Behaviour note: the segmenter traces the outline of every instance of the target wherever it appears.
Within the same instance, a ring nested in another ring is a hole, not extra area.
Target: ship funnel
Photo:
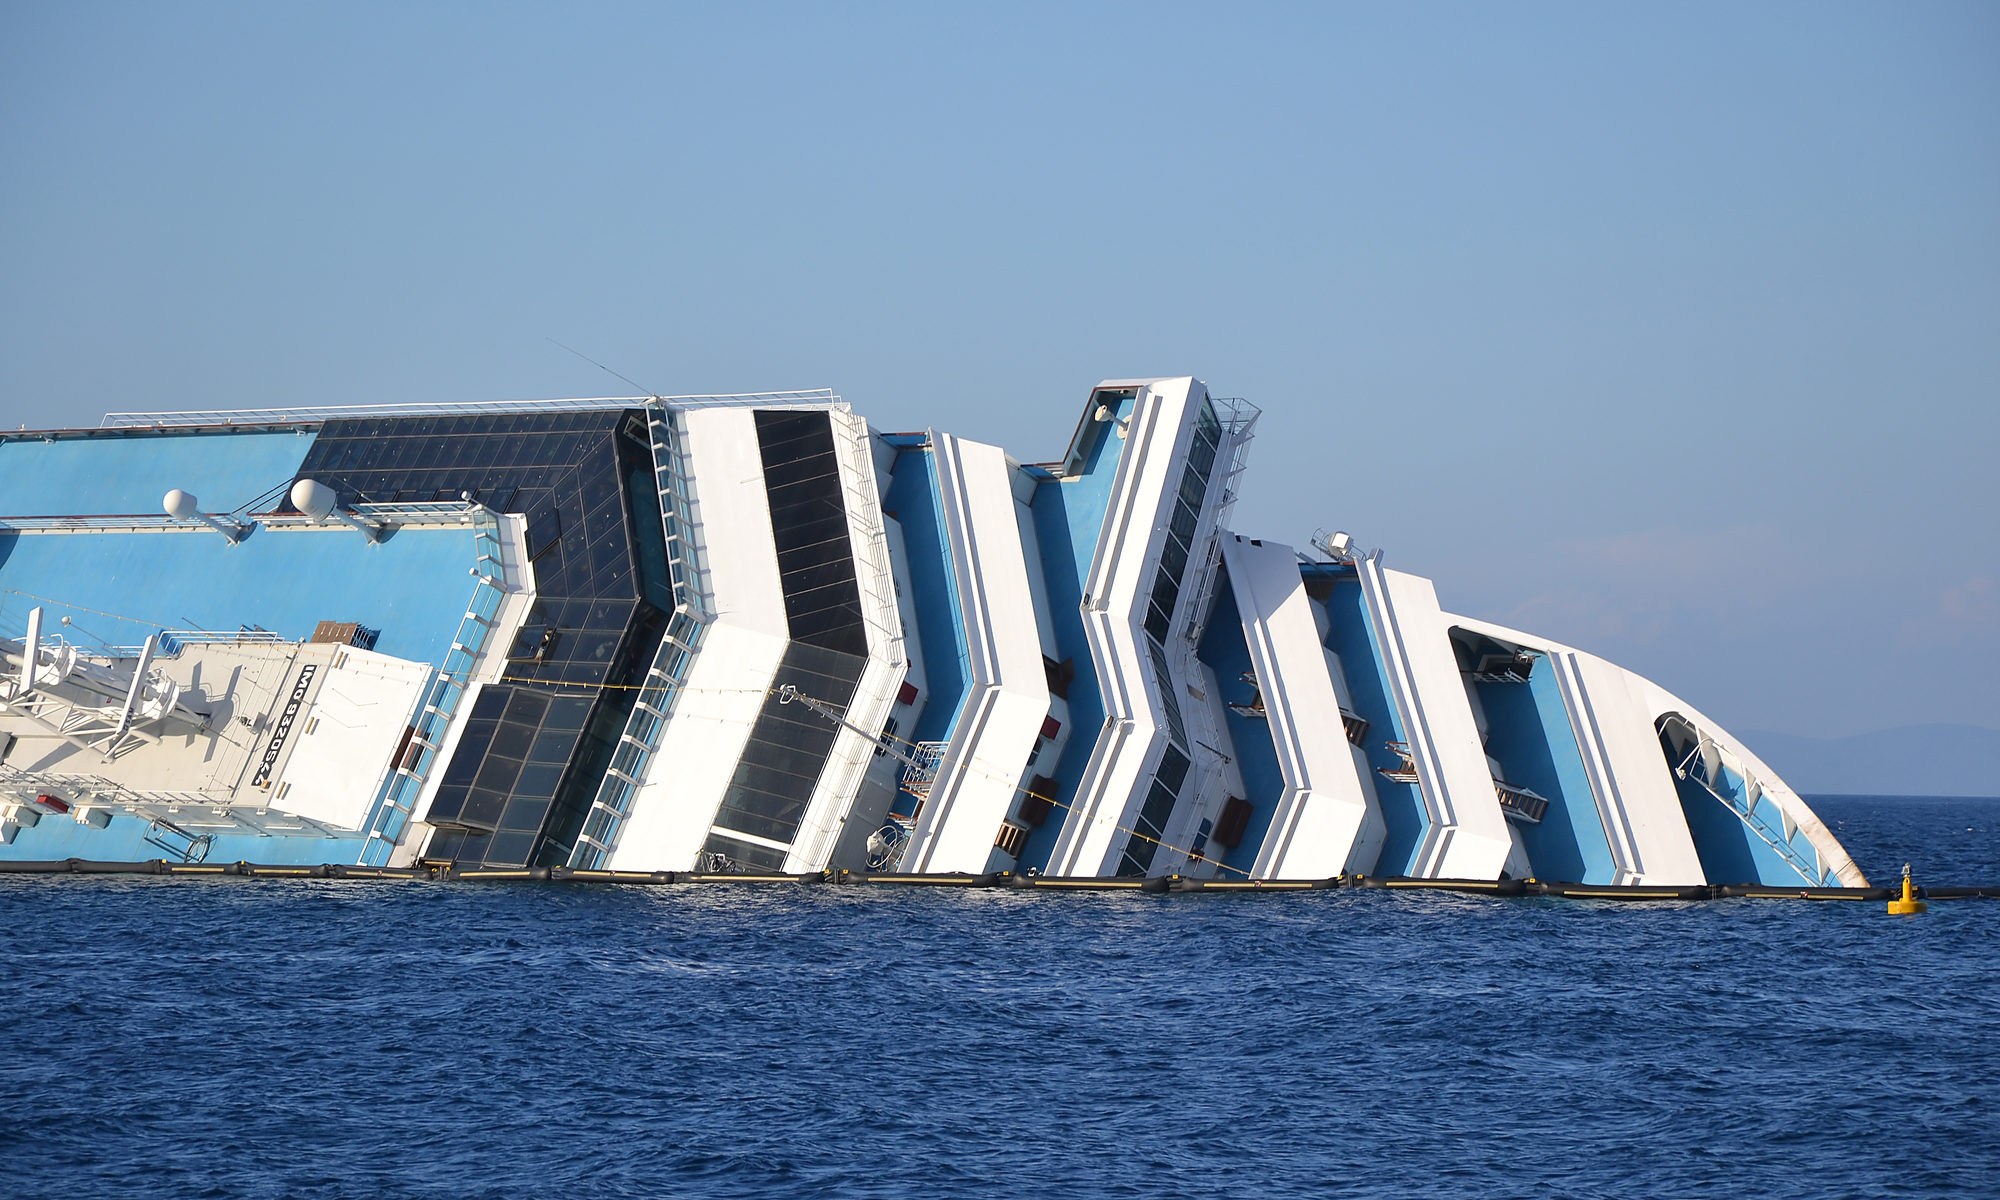
[[[323,524],[331,518],[360,531],[372,542],[379,542],[384,532],[383,524],[365,520],[339,507],[337,494],[333,489],[315,480],[301,478],[295,482],[290,491],[290,499],[294,506],[316,523]]]
[[[176,488],[167,492],[163,499],[163,507],[166,514],[178,521],[203,524],[221,534],[233,545],[241,541],[251,531],[249,526],[222,520],[200,511],[198,498],[185,490]]]

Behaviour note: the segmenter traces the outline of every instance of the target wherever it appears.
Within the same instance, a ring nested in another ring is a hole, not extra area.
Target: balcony
[[[1535,655],[1522,652],[1490,653],[1481,656],[1470,675],[1476,682],[1516,684],[1528,682],[1536,659]]]
[[[905,762],[899,785],[901,790],[921,800],[927,798],[937,775],[948,742],[918,742]]]
[[[1504,816],[1521,824],[1540,824],[1549,803],[1548,799],[1528,789],[1517,787],[1496,779],[1494,783],[1497,797]]]
[[[1400,762],[1395,768],[1377,768],[1379,774],[1392,781],[1405,784],[1419,784],[1419,777],[1414,759],[1407,743],[1396,741],[1385,741],[1384,746],[1399,756]]]

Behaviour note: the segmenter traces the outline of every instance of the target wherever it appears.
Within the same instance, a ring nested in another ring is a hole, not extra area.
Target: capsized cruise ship
[[[941,431],[880,432],[830,392],[109,415],[101,427],[0,435],[0,859],[394,865],[422,863],[631,871],[948,873],[1301,881],[1348,875],[1620,885],[1867,886],[1826,825],[1757,755],[1676,695],[1587,651],[1441,608],[1432,584],[1333,530],[1298,548],[1232,530],[1228,519],[1261,414],[1185,378],[1107,380],[1091,389],[1060,457],[1035,464]]]

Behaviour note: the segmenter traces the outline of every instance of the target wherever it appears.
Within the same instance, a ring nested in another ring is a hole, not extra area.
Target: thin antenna
[[[660,395],[642,384],[571,347],[551,337],[546,337],[548,341],[586,361],[646,394],[650,399],[660,399]]]

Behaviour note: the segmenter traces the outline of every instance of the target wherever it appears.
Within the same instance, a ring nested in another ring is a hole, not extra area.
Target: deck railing
[[[402,836],[425,783],[436,766],[445,736],[472,680],[473,673],[491,635],[507,594],[502,559],[498,516],[481,508],[474,522],[476,584],[463,617],[415,720],[409,746],[399,762],[389,762],[377,784],[376,798],[364,827],[367,835],[360,860],[363,865],[386,865]]]
[[[29,533],[211,533],[209,526],[160,513],[0,516],[0,530]],[[472,501],[444,501],[357,503],[351,509],[361,519],[391,526],[460,526],[472,524],[480,506]],[[253,512],[234,510],[227,515],[277,532],[316,529],[338,532],[347,531],[348,526],[323,524],[302,513],[273,511]]]
[[[1806,858],[1791,843],[1797,825],[1776,798],[1742,763],[1732,763],[1732,756],[1690,720],[1672,712],[1659,719],[1658,731],[1690,746],[1683,758],[1672,764],[1678,778],[1692,780],[1733,813],[1751,833],[1765,843],[1808,883],[1819,886],[1824,880],[1818,864]],[[1735,774],[1742,783],[1740,790],[1729,787],[1728,775]],[[1775,829],[1768,819],[1768,809],[1777,809],[1779,820]]]
[[[197,410],[153,413],[133,412],[108,413],[103,419],[101,428],[143,428],[197,426],[253,426],[324,422],[328,420],[375,417],[496,415],[633,408],[664,405],[677,409],[713,407],[818,408],[845,407],[840,397],[829,389],[714,395],[611,397],[445,403],[417,403],[226,410]]]
[[[1496,779],[1494,783],[1497,797],[1504,816],[1516,818],[1525,824],[1540,824],[1545,814],[1550,801],[1531,790],[1514,786]]]
[[[688,467],[684,428],[675,410],[654,404],[648,409],[649,432],[675,608],[567,862],[576,869],[604,869],[616,848],[622,828],[692,670],[707,627],[713,619],[706,594],[703,552],[698,532],[692,474]]]
[[[950,743],[942,741],[915,743],[910,755],[903,768],[899,784],[901,790],[919,799],[927,798],[941,766],[943,755]]]

